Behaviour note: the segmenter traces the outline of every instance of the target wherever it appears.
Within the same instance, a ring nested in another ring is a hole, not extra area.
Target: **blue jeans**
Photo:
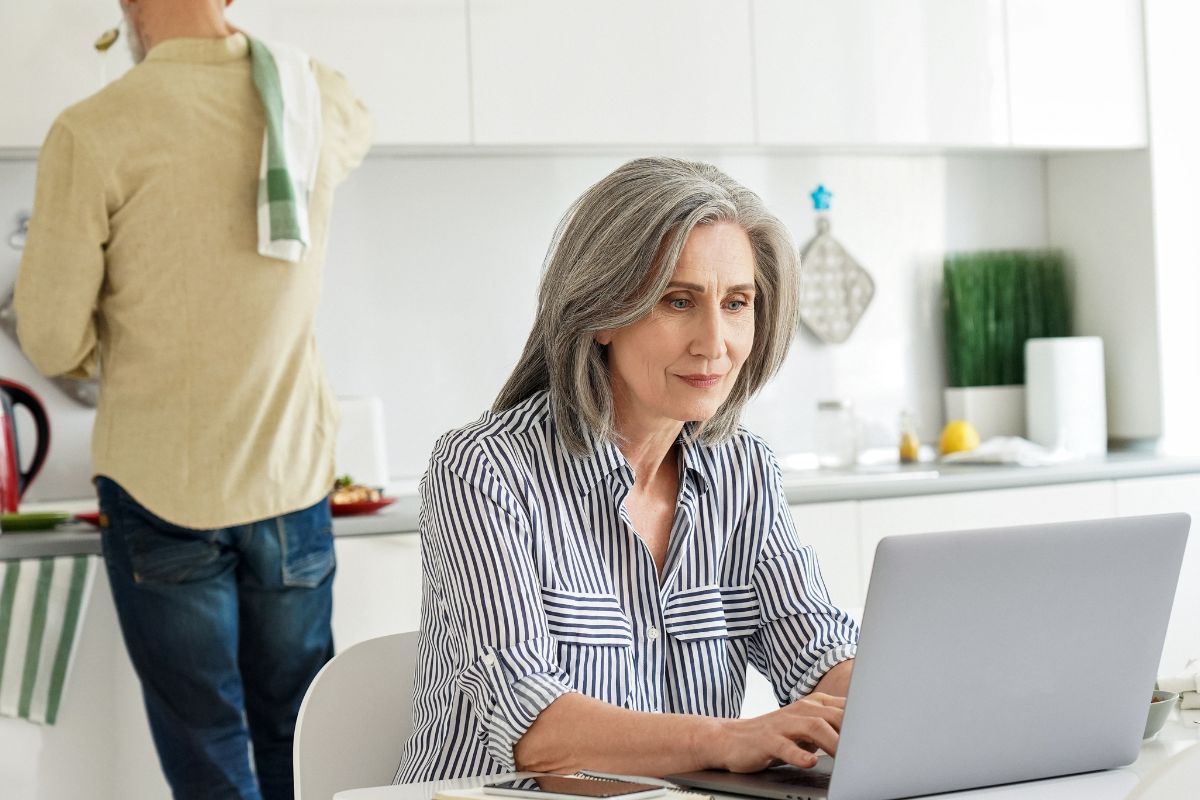
[[[96,478],[102,521],[103,551],[123,638],[140,682],[156,750],[174,798],[289,800],[293,798],[292,742],[297,713],[310,681],[332,656],[331,591],[335,566],[330,513],[327,500],[306,509],[246,525],[210,530],[184,528],[157,518],[108,477]]]

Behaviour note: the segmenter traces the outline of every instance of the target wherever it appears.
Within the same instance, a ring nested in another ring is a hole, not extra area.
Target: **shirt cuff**
[[[807,696],[814,690],[821,679],[835,666],[856,656],[857,644],[846,643],[835,647],[827,651],[808,669],[802,675],[789,693],[790,699],[795,701]]]
[[[546,637],[523,642],[505,649],[486,648],[459,676],[459,686],[472,700],[479,727],[478,736],[502,772],[516,770],[513,749],[542,711],[561,695],[573,691],[552,656],[556,648],[553,639]]]

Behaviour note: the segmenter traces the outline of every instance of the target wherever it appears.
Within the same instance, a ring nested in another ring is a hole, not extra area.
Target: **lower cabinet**
[[[863,593],[856,607],[864,604],[876,547],[885,536],[1059,522],[1113,517],[1116,513],[1113,484],[1110,480],[1083,483],[870,500],[859,502],[860,571]]]
[[[1197,529],[1200,518],[1200,475],[1120,480],[1115,482],[1116,498],[1116,513],[1122,516],[1133,516],[1158,513],[1183,512],[1192,515],[1192,525],[1185,554],[1159,671],[1160,676],[1200,670],[1200,540],[1200,533]],[[1197,663],[1185,671],[1187,661],[1198,659]]]
[[[333,592],[333,631],[335,648],[339,652],[358,642],[392,633],[415,630],[419,628],[422,584],[420,553],[420,536],[414,532],[382,535],[340,536],[336,538],[337,571]]]

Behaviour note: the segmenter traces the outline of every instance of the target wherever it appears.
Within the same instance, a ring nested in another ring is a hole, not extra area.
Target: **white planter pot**
[[[945,388],[944,393],[946,420],[966,420],[974,427],[983,441],[995,436],[1025,436],[1026,428],[1025,388],[1021,385],[965,387]]]

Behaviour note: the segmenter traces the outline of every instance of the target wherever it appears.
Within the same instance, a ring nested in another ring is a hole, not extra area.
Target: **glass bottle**
[[[818,402],[817,426],[818,464],[824,468],[845,468],[853,466],[857,463],[858,449],[858,421],[855,415],[851,401],[843,399],[831,399]]]
[[[904,463],[915,463],[919,460],[920,442],[917,434],[915,420],[909,412],[905,411],[900,414],[899,423],[900,434],[899,449],[899,462]]]

